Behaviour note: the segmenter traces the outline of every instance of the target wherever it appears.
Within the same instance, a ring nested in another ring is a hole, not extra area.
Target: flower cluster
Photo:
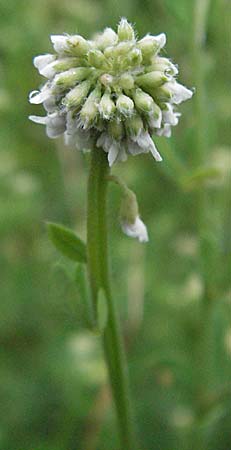
[[[176,105],[192,97],[192,91],[177,82],[175,78],[178,72],[177,67],[167,58],[159,55],[166,42],[166,37],[164,33],[155,36],[147,35],[138,41],[132,26],[126,19],[121,19],[116,33],[112,28],[106,28],[103,33],[96,35],[93,40],[86,40],[79,35],[54,35],[50,37],[56,54],[47,54],[34,57],[34,65],[47,80],[40,91],[31,91],[29,99],[32,104],[43,104],[47,113],[46,117],[30,116],[31,121],[46,125],[47,135],[52,139],[64,134],[65,144],[73,144],[80,150],[89,150],[95,145],[108,153],[108,159],[110,167],[115,161],[126,160],[128,154],[134,155],[145,152],[151,152],[157,161],[161,161],[161,157],[156,148],[151,136],[156,135],[169,137],[171,133],[171,127],[177,125],[180,114],[176,110]]]

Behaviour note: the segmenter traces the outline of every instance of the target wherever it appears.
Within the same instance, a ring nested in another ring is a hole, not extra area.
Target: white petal
[[[152,139],[150,137],[150,141],[151,140],[149,149],[156,161],[160,162],[161,160],[162,162],[162,158],[157,149]]]
[[[41,117],[43,116],[40,116],[30,115],[29,118],[32,122],[44,125],[46,125],[47,121],[47,116]]]
[[[75,117],[73,117],[73,113],[74,112],[70,111],[67,113],[66,120],[66,129],[68,134],[74,134],[77,130],[77,123],[78,119]]]
[[[56,97],[52,95],[48,97],[48,99],[43,102],[43,106],[45,110],[49,113],[52,113],[56,111],[57,109],[56,101]]]
[[[143,153],[147,153],[149,151],[147,150],[146,150],[140,146],[139,145],[138,143],[131,140],[128,140],[128,152],[133,155],[135,155]]]
[[[40,104],[42,103],[49,98],[51,94],[49,89],[43,89],[45,90],[37,91],[32,91],[29,95],[29,102],[33,104]]]
[[[131,237],[138,238],[140,242],[147,242],[148,240],[148,236],[147,229],[145,225],[141,219],[137,216],[134,224],[122,223],[121,226],[123,231],[127,236]]]
[[[117,157],[117,161],[121,161],[123,162],[127,160],[127,155],[124,145],[122,145],[121,144],[119,153]]]
[[[163,122],[166,123],[171,124],[169,125],[175,126],[177,125],[179,121],[179,116],[180,118],[181,114],[177,112],[174,112],[173,107],[171,104],[167,104],[167,110],[164,110],[163,113]]]
[[[158,130],[156,130],[156,133],[158,136],[171,137],[171,126],[168,124],[164,124],[163,128],[162,128]]]
[[[62,131],[58,128],[51,127],[47,126],[46,129],[46,133],[49,138],[54,139],[58,137],[63,134],[63,131]]]
[[[64,141],[65,145],[69,146],[73,146],[75,143],[74,135],[68,134],[66,130],[64,133]]]
[[[162,113],[161,108],[158,116],[155,112],[150,113],[149,115],[148,122],[150,126],[150,127],[155,128],[159,128],[161,127],[162,117]]]
[[[147,131],[143,131],[138,135],[137,140],[137,142],[140,147],[143,148],[144,151],[148,151],[147,150],[150,145],[150,137],[148,132]]]
[[[53,45],[54,49],[57,53],[61,53],[65,52],[68,48],[67,42],[69,38],[68,36],[60,35],[51,35],[50,38]]]
[[[156,36],[154,36],[156,41],[159,43],[159,47],[160,49],[164,47],[166,43],[166,34],[164,33],[162,33]]]
[[[46,54],[37,56],[33,59],[33,63],[36,68],[38,69],[39,73],[43,73],[41,71],[49,64],[56,59],[55,55],[49,54]]]
[[[93,147],[94,143],[94,139],[92,139],[90,133],[87,131],[77,130],[75,134],[73,136],[75,142],[76,148],[80,151],[84,150],[82,151],[91,150]]]
[[[108,160],[110,168],[116,160],[120,149],[119,144],[115,142],[113,142],[109,149],[108,156]]]
[[[169,82],[165,83],[164,87],[168,89],[172,94],[171,102],[176,104],[180,104],[182,102],[187,100],[191,98],[193,94],[193,92],[184,86],[176,82],[172,81],[173,82]]]
[[[138,42],[143,43],[147,41],[154,42],[158,44],[158,48],[160,49],[164,47],[166,43],[166,37],[165,33],[161,33],[161,34],[155,36],[153,35],[147,35]]]
[[[66,128],[66,119],[65,115],[62,115],[55,113],[54,114],[47,116],[47,120],[46,122],[47,126],[46,130],[47,134],[47,136],[51,138],[55,138],[61,135],[65,132]]]
[[[53,78],[55,76],[56,72],[55,68],[56,62],[57,61],[54,61],[49,64],[48,64],[39,71],[41,75],[49,79]]]
[[[105,48],[116,44],[118,40],[118,37],[114,30],[110,28],[106,28],[103,33],[101,33],[95,36],[95,42],[98,48],[99,48],[102,50],[106,49]]]
[[[97,148],[98,147],[102,147],[107,153],[109,151],[110,147],[112,144],[112,139],[106,132],[101,134],[96,143]]]

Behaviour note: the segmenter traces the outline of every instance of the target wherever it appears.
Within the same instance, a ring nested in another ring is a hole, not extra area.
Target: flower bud
[[[126,41],[133,40],[135,39],[135,35],[134,30],[131,24],[128,23],[127,19],[123,18],[122,18],[118,26],[117,32],[119,40],[120,41]]]
[[[123,198],[121,203],[120,214],[121,221],[125,223],[132,224],[135,222],[137,215],[138,217],[139,210],[136,196],[134,192],[127,188],[125,188],[123,194]]]
[[[42,74],[42,70],[48,65],[56,60],[56,59],[55,55],[49,54],[43,54],[45,55],[41,55],[34,57],[33,62],[34,66],[38,69],[39,73]]]
[[[117,140],[121,140],[124,136],[124,129],[123,124],[121,121],[117,120],[112,120],[114,121],[110,121],[108,125],[108,130],[110,134],[113,138]]]
[[[161,71],[173,76],[177,75],[178,74],[178,70],[177,66],[172,63],[168,58],[156,56],[151,59],[151,66],[147,69],[151,69],[148,71],[154,70]]]
[[[162,117],[162,112],[160,107],[154,102],[153,110],[149,115],[148,119],[148,123],[151,128],[159,128],[161,127]]]
[[[68,58],[61,58],[58,60],[54,60],[48,64],[40,68],[40,74],[49,79],[52,79],[57,73],[66,71],[74,67],[81,66],[83,62],[80,62],[80,59],[76,57],[70,57]]]
[[[79,35],[69,36],[67,43],[68,43],[68,47],[71,52],[77,56],[82,56],[86,55],[90,48],[90,43],[81,36]]]
[[[129,135],[134,137],[138,136],[143,128],[143,122],[141,118],[137,113],[129,118],[126,119],[125,126],[127,131]]]
[[[53,62],[53,66],[56,73],[62,72],[72,68],[82,67],[86,65],[86,61],[84,61],[84,58],[78,57],[70,57],[72,56],[68,57],[60,58],[59,59]]]
[[[96,87],[90,94],[87,99],[82,108],[80,113],[80,117],[83,123],[83,128],[85,129],[95,121],[97,117],[98,113],[98,106],[101,95],[101,91],[99,87]]]
[[[69,108],[76,108],[80,106],[87,95],[91,87],[91,81],[89,80],[85,80],[79,84],[74,88],[65,96],[63,100],[63,104]]]
[[[108,87],[112,85],[114,79],[112,75],[106,73],[102,75],[101,75],[99,79],[100,82],[106,87]]]
[[[134,87],[134,80],[133,76],[128,73],[123,73],[125,74],[122,74],[119,80],[119,85],[122,89],[127,90],[133,89]]]
[[[145,225],[140,218],[139,215],[138,205],[136,196],[134,192],[127,188],[123,191],[123,197],[121,202],[120,215],[121,226],[124,233],[131,237],[138,238],[140,242],[148,242],[148,235],[147,230]]]
[[[65,90],[71,87],[87,78],[91,70],[88,68],[78,67],[80,68],[73,68],[61,73],[62,74],[58,74],[54,77],[53,84],[54,89],[55,91],[55,87]]]
[[[108,28],[105,29],[104,32],[97,35],[96,34],[95,40],[96,44],[99,49],[103,51],[106,48],[110,46],[112,46],[116,44],[118,40],[118,36],[117,35],[113,29],[108,27]]]
[[[82,36],[78,35],[69,36],[57,35],[52,35],[51,37],[51,41],[54,47],[54,49],[57,53],[62,54],[74,54],[78,56],[82,56],[86,54],[90,47],[90,43],[83,38]]]
[[[106,58],[113,58],[115,59],[121,57],[126,57],[130,51],[131,51],[134,46],[135,45],[131,42],[127,41],[125,42],[121,42],[115,46],[106,48],[104,54]]]
[[[148,35],[146,36],[138,42],[138,46],[141,50],[144,58],[147,59],[149,58],[158,52],[165,45],[166,41],[166,36],[163,32],[159,35],[155,36]]]
[[[100,103],[99,104],[99,110],[100,114],[104,119],[108,120],[112,117],[114,113],[116,108],[114,103],[109,93],[107,92],[105,92],[101,99]]]
[[[134,109],[134,104],[131,98],[123,94],[120,94],[116,102],[116,106],[118,110],[121,114],[125,116],[129,116],[133,113]]]
[[[53,45],[54,49],[56,52],[61,54],[68,53],[69,48],[67,43],[68,39],[68,36],[60,35],[51,35],[50,38]]]
[[[90,50],[88,54],[88,63],[92,66],[99,69],[106,69],[108,65],[107,61],[104,55],[100,50],[94,49],[92,50]]]
[[[155,88],[160,86],[169,80],[168,79],[168,78],[163,72],[159,71],[153,71],[142,75],[140,75],[136,77],[136,82],[138,86],[149,88]]]
[[[153,90],[153,95],[158,99],[158,103],[161,102],[166,102],[171,101],[172,97],[172,93],[170,89],[168,87],[166,82],[165,84],[161,86],[156,89]]]
[[[139,66],[142,62],[142,53],[140,49],[136,48],[135,48],[130,51],[125,60],[126,61],[126,65],[131,66]]]
[[[154,102],[151,96],[148,94],[142,91],[141,89],[137,88],[133,94],[133,99],[138,110],[143,111],[141,112],[149,113],[153,110],[154,104]]]

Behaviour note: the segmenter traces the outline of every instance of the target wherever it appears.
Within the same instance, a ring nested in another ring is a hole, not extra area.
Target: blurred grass
[[[92,0],[63,2],[56,0],[25,1],[0,0],[0,70],[1,76],[0,99],[1,130],[0,137],[0,213],[1,253],[0,351],[1,355],[0,380],[0,448],[4,450],[114,450],[118,448],[113,415],[105,390],[106,375],[98,338],[86,332],[82,325],[81,295],[72,278],[65,273],[74,269],[59,257],[48,241],[44,221],[49,220],[73,226],[85,239],[87,161],[82,155],[63,147],[63,142],[47,140],[44,129],[30,123],[26,117],[36,111],[27,102],[28,92],[40,84],[41,80],[32,65],[32,56],[51,50],[48,36],[53,33],[76,32],[89,36],[106,26],[114,26],[123,14],[136,25],[139,34],[166,32],[168,37],[167,54],[180,65],[180,81],[197,89],[194,99],[181,107],[182,119],[171,140],[155,140],[165,161],[158,166],[147,154],[131,159],[125,164],[119,164],[114,171],[124,178],[137,194],[143,219],[149,228],[150,242],[146,247],[131,241],[121,234],[117,221],[119,198],[116,188],[110,188],[110,224],[113,282],[127,337],[132,388],[142,450],[229,450],[231,439],[231,306],[230,265],[231,261],[230,214],[230,69],[229,52],[231,11],[228,0],[211,0],[206,20],[206,30],[200,49],[193,50],[193,35],[195,2],[186,0],[125,0]],[[209,304],[203,308],[205,296]],[[198,146],[198,134],[203,147]],[[203,230],[200,220],[203,216]]]

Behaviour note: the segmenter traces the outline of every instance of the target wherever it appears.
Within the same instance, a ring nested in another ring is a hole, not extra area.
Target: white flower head
[[[83,144],[83,150],[92,148],[95,144],[107,153],[110,167],[118,161],[125,161],[128,155],[134,155],[150,152],[156,161],[161,161],[162,159],[152,139],[155,135],[169,137],[173,126],[177,125],[180,115],[176,108],[182,102],[192,97],[193,92],[175,80],[179,70],[171,60],[161,55],[162,50],[166,43],[166,35],[162,33],[157,35],[148,34],[139,40],[136,35],[134,28],[126,19],[122,17],[116,32],[109,27],[89,40],[79,35],[52,35],[51,40],[54,52],[34,57],[34,65],[42,76],[48,80],[40,90],[31,92],[29,100],[33,105],[42,104],[47,114],[45,118],[29,117],[35,122],[45,125],[47,134],[51,139],[63,135],[66,144],[74,144],[79,150]]]

